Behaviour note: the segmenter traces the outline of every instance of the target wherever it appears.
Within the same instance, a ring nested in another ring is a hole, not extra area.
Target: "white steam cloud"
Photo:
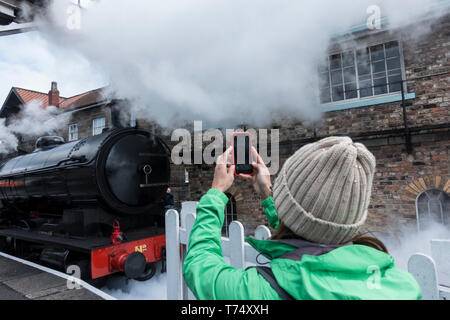
[[[126,280],[124,276],[112,277],[109,279],[107,285],[101,289],[105,292],[118,299],[125,300],[167,300],[167,286],[166,281],[167,277],[167,273],[161,273],[161,263],[157,262],[156,265],[157,270],[154,276],[149,280],[142,282],[134,280]]]
[[[119,98],[126,98],[133,102],[134,112],[141,117],[154,119],[164,126],[171,126],[179,120],[202,120],[222,126],[246,123],[268,124],[283,117],[294,118],[310,121],[317,120],[321,114],[318,98],[317,70],[326,55],[331,35],[346,30],[353,25],[364,24],[368,17],[367,8],[372,5],[380,5],[382,16],[390,16],[392,25],[398,25],[418,15],[432,0],[395,1],[377,0],[304,1],[282,0],[231,0],[221,1],[199,0],[132,0],[128,1],[114,0],[91,2],[89,9],[83,10],[81,19],[75,18],[75,23],[80,23],[80,29],[71,31],[67,27],[73,13],[69,8],[71,1],[53,1],[51,9],[52,25],[47,24],[46,33],[51,41],[80,52],[90,61],[103,71],[111,83],[111,91]]]
[[[440,223],[434,222],[425,230],[417,231],[417,225],[407,225],[402,227],[397,234],[390,237],[385,236],[380,238],[385,244],[390,254],[394,257],[395,265],[403,270],[407,270],[408,259],[415,253],[422,253],[432,257],[431,246],[431,240],[436,239],[450,239],[450,228]],[[438,272],[442,269],[449,268],[450,261],[445,265],[437,265]],[[438,256],[433,258],[441,261]],[[444,279],[447,281],[450,281],[450,279]],[[445,284],[450,285],[450,282]]]
[[[17,150],[19,140],[17,135],[27,138],[55,133],[59,130],[67,125],[70,115],[68,114],[60,113],[60,111],[57,107],[51,106],[43,108],[41,102],[34,100],[29,103],[22,106],[20,112],[6,123],[5,119],[0,119],[0,154],[6,154]]]

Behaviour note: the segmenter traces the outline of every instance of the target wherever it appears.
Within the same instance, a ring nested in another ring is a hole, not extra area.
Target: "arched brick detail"
[[[450,179],[442,176],[425,176],[417,179],[412,182],[406,186],[403,190],[402,199],[406,201],[410,201],[414,202],[419,193],[425,190],[430,189],[437,189],[442,190],[448,193],[450,192]]]
[[[227,193],[230,193],[234,198],[236,202],[239,202],[243,200],[244,198],[241,191],[237,188],[234,186],[231,187],[231,188],[227,190]]]

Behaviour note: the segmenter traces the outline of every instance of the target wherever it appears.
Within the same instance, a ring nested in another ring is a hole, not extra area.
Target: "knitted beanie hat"
[[[366,220],[376,162],[371,152],[362,143],[355,143],[348,137],[328,137],[317,142],[305,145],[288,158],[282,168],[274,184],[273,195],[275,206],[279,219],[292,231],[302,238],[314,242],[328,244],[340,244],[350,241]]]

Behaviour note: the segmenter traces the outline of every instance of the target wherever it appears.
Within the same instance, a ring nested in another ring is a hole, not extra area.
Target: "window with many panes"
[[[68,137],[69,141],[73,141],[78,140],[78,125],[76,124],[72,124],[70,125],[69,126],[69,132]]]
[[[106,124],[105,119],[105,117],[101,117],[103,118],[98,118],[93,120],[93,134],[94,136],[102,133],[104,128],[105,128]]]
[[[391,41],[389,42],[368,47],[345,51],[330,55],[320,69],[320,97],[321,103],[327,103],[345,100],[363,98],[401,91],[402,69],[400,47],[398,41]]]
[[[424,230],[430,227],[434,224],[441,224],[445,226],[450,227],[450,196],[445,191],[437,189],[430,189],[423,191],[417,196],[416,201],[416,210],[418,229],[420,230]]]

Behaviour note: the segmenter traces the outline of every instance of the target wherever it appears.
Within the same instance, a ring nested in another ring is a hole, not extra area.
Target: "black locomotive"
[[[131,128],[107,130],[99,135],[68,143],[59,137],[43,137],[37,140],[35,152],[0,162],[0,250],[10,250],[62,269],[74,264],[80,266],[84,279],[96,279],[117,272],[124,272],[128,277],[143,280],[150,278],[154,272],[154,262],[163,259],[165,245],[163,208],[160,201],[168,186],[170,177],[170,151],[162,139],[146,131]]]

